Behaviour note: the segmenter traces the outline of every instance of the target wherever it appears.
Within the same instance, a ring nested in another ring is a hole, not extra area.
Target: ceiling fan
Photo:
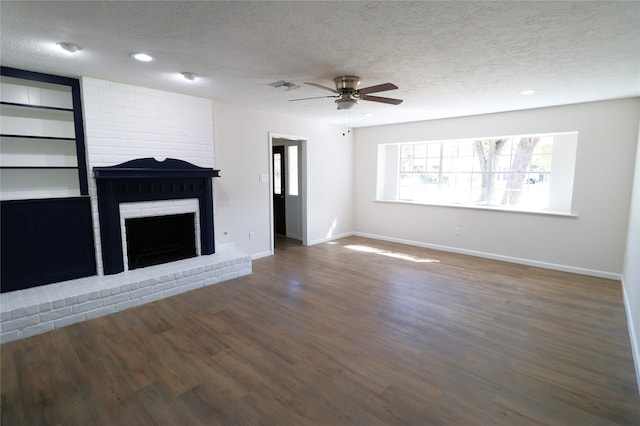
[[[340,76],[334,78],[336,90],[316,83],[304,83],[335,93],[335,95],[322,96],[306,98],[294,99],[289,101],[296,101],[321,98],[335,98],[335,102],[338,110],[351,108],[357,104],[359,100],[363,100],[383,103],[397,105],[404,101],[400,99],[368,95],[374,93],[385,91],[398,89],[397,85],[390,83],[386,83],[359,89],[360,78],[356,76]]]

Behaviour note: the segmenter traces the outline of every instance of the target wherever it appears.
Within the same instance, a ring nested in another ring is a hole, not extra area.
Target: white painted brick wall
[[[175,158],[186,161],[202,167],[214,167],[214,159],[213,104],[211,100],[85,77],[81,81],[85,124],[87,159],[89,178],[89,190],[92,202],[97,270],[99,275],[103,275],[103,269],[97,203],[97,192],[92,170],[95,167],[111,166],[139,158],[153,157],[159,160],[166,158]]]

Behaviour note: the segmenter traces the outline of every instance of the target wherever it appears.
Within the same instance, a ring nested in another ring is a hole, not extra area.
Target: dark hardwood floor
[[[1,346],[2,425],[405,425],[640,425],[640,400],[636,386],[620,283],[607,280],[352,237],[311,247],[279,238],[275,256],[256,260],[251,275]]]

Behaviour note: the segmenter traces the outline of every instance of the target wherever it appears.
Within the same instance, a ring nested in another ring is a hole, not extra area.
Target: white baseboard
[[[271,256],[274,254],[270,251],[265,251],[257,253],[251,255],[251,259],[254,260],[259,259],[265,257]]]
[[[625,289],[624,276],[622,279],[622,285],[624,304],[627,317],[627,325],[628,323],[630,341],[635,370],[638,389],[640,395],[640,343],[638,340],[639,336],[635,333],[633,317],[633,313]]]
[[[621,280],[621,274],[604,271],[594,270],[583,268],[538,261],[496,254],[439,245],[378,235],[358,232],[351,234],[353,235],[392,242],[400,243],[415,246],[444,251],[468,255],[530,266],[579,274],[615,280]]]
[[[344,233],[336,235],[335,235],[325,238],[320,239],[312,240],[308,242],[308,246],[312,246],[318,244],[324,243],[335,240],[355,235],[357,234],[350,232],[346,232],[348,233]],[[376,237],[371,237],[374,238]]]

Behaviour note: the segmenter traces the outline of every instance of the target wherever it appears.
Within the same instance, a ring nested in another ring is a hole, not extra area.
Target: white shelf
[[[63,85],[36,81],[4,76],[0,76],[0,101],[38,106],[45,106],[59,108],[73,109],[71,87]]]
[[[0,106],[0,128],[3,134],[30,136],[75,138],[74,116],[72,111],[54,110],[11,105],[4,104]]]
[[[0,169],[0,200],[20,200],[25,199],[48,198],[73,197],[80,196],[80,192],[77,169]]]
[[[0,160],[0,167],[78,167],[76,148],[75,140],[55,140],[6,137],[0,137],[0,147],[1,151]]]

